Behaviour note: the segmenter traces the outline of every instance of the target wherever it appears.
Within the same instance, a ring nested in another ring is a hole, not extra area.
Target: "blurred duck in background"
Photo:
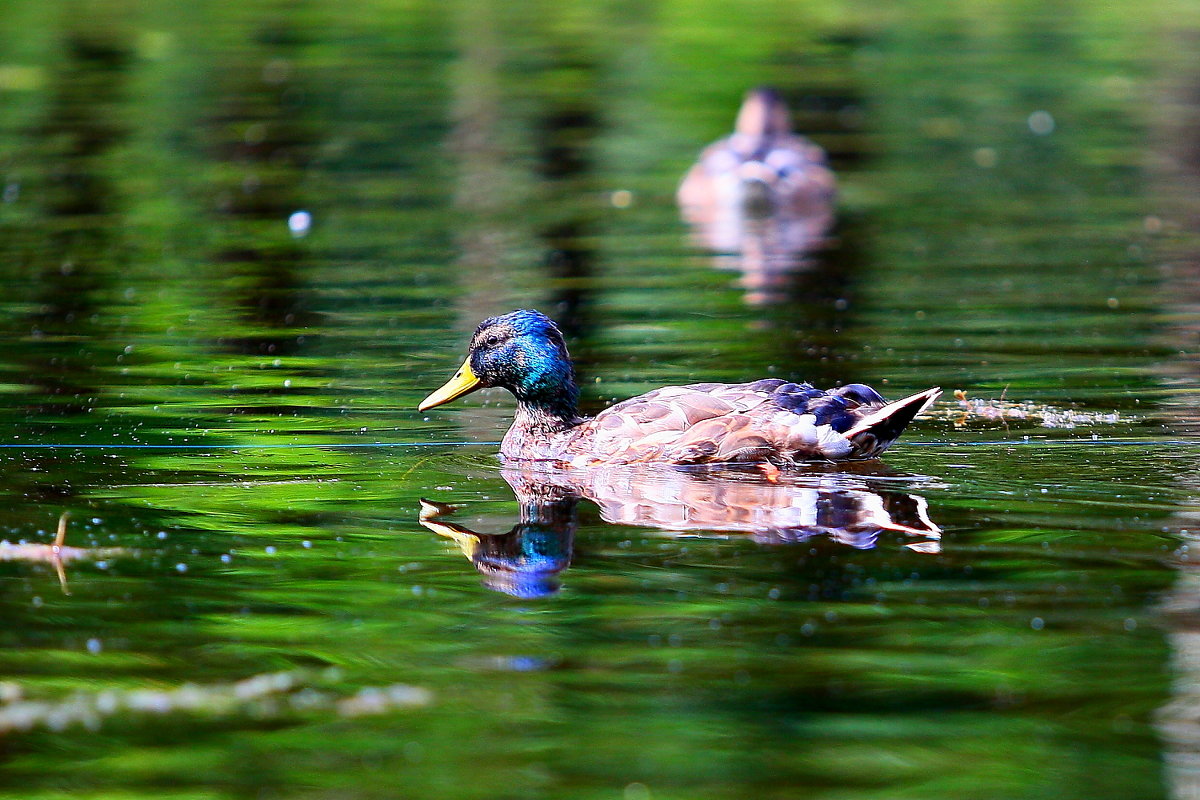
[[[737,117],[734,134],[707,147],[685,177],[678,190],[677,199],[682,207],[720,206],[736,208],[749,213],[789,212],[802,215],[828,211],[836,189],[835,177],[827,165],[824,151],[812,142],[792,132],[788,107],[775,89],[760,86],[747,93]]]
[[[741,270],[747,302],[758,305],[782,300],[787,274],[805,266],[808,254],[822,245],[834,219],[833,206],[837,183],[820,146],[792,132],[788,107],[776,90],[764,86],[748,91],[738,114],[733,134],[708,146],[685,176],[676,194],[684,220],[692,225],[697,246],[721,254],[716,266]]]

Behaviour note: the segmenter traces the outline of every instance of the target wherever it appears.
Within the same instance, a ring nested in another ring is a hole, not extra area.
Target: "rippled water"
[[[1178,2],[1132,8],[1013,4],[981,9],[936,3],[885,12],[836,4],[604,3],[213,4],[9,3],[0,17],[0,494],[0,609],[0,796],[18,798],[766,797],[1189,798],[1200,792],[1200,652],[1195,644],[1200,587],[1189,557],[1198,517],[1196,187],[1194,13]],[[878,463],[787,475],[774,485],[744,471],[617,473],[567,479],[502,473],[494,456],[512,401],[491,390],[421,415],[414,405],[453,371],[479,318],[518,306],[540,307],[564,323],[590,408],[668,383],[775,377],[873,384],[892,397],[940,384],[948,395]],[[840,184],[835,228],[810,239],[789,228],[689,229],[673,200],[677,181],[703,145],[726,132],[745,87],[773,83],[793,102],[794,123],[828,150]],[[64,511],[68,547],[104,548],[83,559],[47,548]]]

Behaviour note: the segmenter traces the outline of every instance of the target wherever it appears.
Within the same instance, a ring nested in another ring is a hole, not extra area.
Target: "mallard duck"
[[[827,391],[775,378],[740,384],[703,383],[661,388],[616,404],[592,418],[583,418],[577,410],[578,390],[563,336],[553,321],[538,311],[519,310],[484,320],[474,332],[466,360],[450,380],[419,403],[419,411],[436,407],[483,387],[505,387],[517,397],[516,419],[500,444],[504,461],[543,461],[574,467],[659,461],[672,464],[753,463],[786,466],[810,459],[835,460],[873,458],[890,446],[913,418],[935,401],[942,391],[935,387],[890,404],[868,385],[851,384]]]
[[[738,113],[733,134],[710,145],[686,174],[677,192],[677,200],[683,207],[732,206],[772,211],[783,210],[802,215],[827,212],[835,191],[836,182],[822,149],[807,139],[792,133],[788,108],[778,92],[768,87],[759,87],[748,92]]]

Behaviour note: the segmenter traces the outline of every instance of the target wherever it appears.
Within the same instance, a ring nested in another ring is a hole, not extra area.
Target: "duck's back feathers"
[[[701,384],[667,387],[624,401],[559,436],[549,457],[579,465],[652,461],[685,464],[745,462],[770,462],[788,464],[804,460],[874,457],[888,447],[911,420],[941,393],[934,389],[888,405],[876,391],[858,383],[827,391],[778,379],[767,379],[745,384]],[[521,458],[521,454],[505,453],[506,457]]]
[[[709,146],[686,174],[677,191],[677,200],[685,209],[710,206],[727,207],[753,206],[757,200],[763,200],[771,211],[801,215],[822,211],[832,202],[836,192],[836,178],[828,165],[823,149],[803,137],[792,135],[752,141],[736,134]]]

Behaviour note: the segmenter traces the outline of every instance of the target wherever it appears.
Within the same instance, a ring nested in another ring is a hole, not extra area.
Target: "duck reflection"
[[[577,520],[576,507],[580,497],[552,486],[538,487],[528,494],[518,493],[520,507],[518,524],[506,533],[494,534],[480,533],[441,518],[455,510],[455,506],[422,499],[419,521],[427,528],[454,541],[481,574],[486,587],[517,597],[539,597],[555,593],[559,587],[558,575],[570,565]]]
[[[799,543],[819,536],[856,549],[872,549],[887,530],[921,538],[904,546],[919,553],[939,553],[941,529],[929,519],[925,497],[872,484],[865,475],[842,472],[783,473],[769,481],[754,469],[685,470],[664,465],[634,465],[575,471],[552,471],[512,468],[501,471],[519,500],[520,522],[506,533],[486,535],[444,519],[456,509],[453,505],[422,499],[419,520],[423,526],[455,542],[478,570],[489,588],[522,598],[550,595],[559,589],[559,574],[571,564],[579,500],[594,502],[606,522],[700,535],[747,535],[764,544]]]
[[[791,131],[789,109],[776,91],[762,86],[747,93],[736,120],[734,134],[707,147],[683,179],[676,195],[684,220],[692,226],[694,243],[716,254],[716,267],[741,271],[746,302],[757,305],[779,302],[786,297],[789,275],[812,264],[811,253],[823,246],[834,219],[833,206],[836,182],[822,148]]]

